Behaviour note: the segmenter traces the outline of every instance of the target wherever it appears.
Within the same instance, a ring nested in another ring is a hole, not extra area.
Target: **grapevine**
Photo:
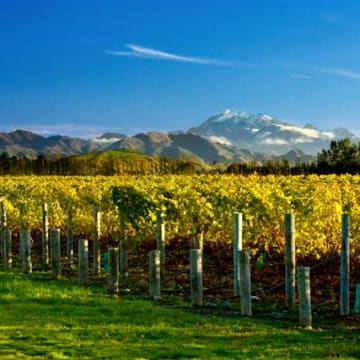
[[[360,256],[360,176],[342,175],[312,176],[266,176],[252,175],[248,177],[229,175],[218,175],[110,176],[59,177],[53,176],[0,176],[0,198],[7,212],[7,226],[16,232],[20,226],[20,203],[24,206],[22,224],[30,229],[41,229],[41,211],[43,203],[48,203],[50,227],[66,229],[70,223],[75,237],[90,237],[94,227],[93,212],[94,207],[101,209],[103,222],[102,232],[104,237],[112,237],[123,232],[142,235],[133,240],[143,242],[154,238],[156,213],[163,212],[166,219],[167,239],[176,236],[190,237],[199,233],[204,233],[204,241],[220,241],[232,243],[232,212],[243,212],[243,236],[244,246],[250,247],[255,254],[263,251],[281,253],[284,248],[284,213],[293,212],[296,219],[296,235],[297,253],[303,256],[312,255],[318,258],[339,252],[341,241],[341,214],[348,213],[351,217],[352,253]]]

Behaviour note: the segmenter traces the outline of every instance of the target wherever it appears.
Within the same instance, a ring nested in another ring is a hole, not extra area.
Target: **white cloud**
[[[211,65],[219,65],[226,66],[232,64],[229,62],[224,62],[212,59],[185,56],[171,53],[160,50],[154,49],[132,44],[125,44],[126,49],[127,48],[131,50],[129,51],[106,50],[105,53],[116,56],[135,57],[145,58],[160,59],[179,62],[185,62],[202,64]]]
[[[360,72],[355,70],[346,69],[338,67],[325,66],[314,64],[292,63],[294,64],[286,64],[283,66],[293,68],[299,70],[311,72],[315,72],[338,76],[352,79],[356,80],[360,80]],[[294,77],[301,78],[305,79],[302,74],[294,74],[289,77]],[[307,75],[303,75],[306,77]]]
[[[324,131],[320,133],[322,134],[321,135],[330,139],[334,139],[335,138],[335,134],[333,132],[329,131]]]
[[[138,53],[130,51],[124,51],[110,50],[106,50],[105,53],[111,55],[117,56],[134,57],[146,57],[146,56],[140,53]]]
[[[209,136],[208,139],[213,142],[230,146],[232,145],[232,143],[228,138],[221,136]]]
[[[109,144],[114,143],[122,139],[122,138],[118,137],[120,138],[101,138],[95,137],[97,138],[93,138],[93,141],[97,143],[104,144]]]
[[[338,68],[326,67],[319,67],[318,70],[324,73],[330,74],[343,77],[349,78],[357,80],[360,80],[360,72],[358,72],[350,70]]]
[[[287,145],[290,143],[284,139],[274,138],[267,138],[263,140],[262,143],[268,145]]]
[[[279,128],[285,131],[287,131],[296,132],[305,136],[308,138],[314,139],[319,138],[326,138],[331,139],[335,138],[335,134],[333,132],[329,131],[321,131],[316,129],[308,128],[303,128],[291,125],[283,124],[276,124]],[[298,142],[305,142],[305,141],[300,140],[305,138],[303,138],[298,138]]]
[[[308,137],[313,138],[318,138],[320,137],[320,133],[318,130],[309,128],[302,128],[290,125],[282,124],[276,124],[279,128],[285,131],[297,132]]]
[[[315,140],[307,138],[301,137],[299,138],[291,139],[291,143],[292,142],[296,144],[310,143],[314,141]]]
[[[134,44],[125,44],[125,50],[105,50],[105,53],[113,56],[134,57],[152,59],[160,59],[169,61],[193,63],[209,65],[228,66],[244,66],[267,67],[286,67],[295,69],[299,71],[318,72],[358,80],[360,80],[360,72],[354,70],[341,68],[342,67],[332,67],[313,64],[293,63],[277,64],[273,64],[250,62],[239,62],[223,61],[214,59],[186,56],[163,51],[158,49],[150,48]],[[289,74],[290,78],[302,80],[308,80],[313,77],[309,74],[299,73]]]
[[[300,144],[306,143],[310,143],[314,141],[314,139],[318,139],[325,138],[332,139],[336,136],[333,132],[327,131],[320,131],[316,129],[307,128],[303,128],[291,125],[285,124],[277,124],[275,125],[284,131],[289,131],[297,133],[302,136],[292,138],[288,141],[284,139],[278,138],[270,138],[272,137],[264,138],[262,141],[263,144],[272,145],[287,145],[291,143]]]

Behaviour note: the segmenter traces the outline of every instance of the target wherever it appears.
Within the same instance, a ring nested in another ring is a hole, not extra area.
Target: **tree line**
[[[360,174],[360,143],[356,144],[351,142],[350,138],[346,138],[341,140],[335,140],[331,141],[329,149],[323,149],[312,161],[304,162],[299,162],[292,164],[286,159],[277,162],[271,161],[261,165],[255,163],[239,164],[232,164],[227,168],[227,172],[231,173],[247,175],[255,173],[266,175],[272,174],[287,175],[306,175],[315,174],[319,175],[328,174]]]
[[[190,161],[178,160],[164,157],[160,158],[146,156],[141,154],[129,153],[121,156],[105,154],[72,156],[49,156],[39,155],[36,159],[31,159],[24,157],[19,158],[15,156],[10,156],[6,153],[0,154],[0,175],[93,175],[103,175],[107,176],[116,175],[125,175],[129,174],[134,175],[161,174],[196,173],[198,166],[194,163]]]
[[[360,143],[356,144],[351,142],[349,138],[331,141],[329,149],[323,149],[312,161],[291,163],[286,159],[275,161],[270,160],[262,164],[254,162],[246,163],[234,163],[224,167],[216,165],[210,166],[205,166],[190,160],[182,160],[165,157],[152,157],[141,154],[136,154],[129,152],[128,156],[123,153],[121,157],[116,154],[104,154],[72,156],[48,156],[40,155],[34,159],[12,156],[5,152],[0,155],[0,175],[117,175],[136,174],[140,175],[157,174],[192,174],[208,172],[217,173],[228,173],[246,175],[257,173],[263,175],[289,175],[330,174],[360,174]]]

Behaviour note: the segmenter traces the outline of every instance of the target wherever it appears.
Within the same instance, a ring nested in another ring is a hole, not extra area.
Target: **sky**
[[[64,134],[73,136],[90,137],[111,131],[131,135],[144,131],[156,130],[163,131],[186,130],[227,109],[244,112],[268,114],[282,121],[301,126],[310,123],[321,129],[328,130],[343,126],[360,136],[360,0],[113,0],[0,0],[0,131],[24,129],[43,134]]]

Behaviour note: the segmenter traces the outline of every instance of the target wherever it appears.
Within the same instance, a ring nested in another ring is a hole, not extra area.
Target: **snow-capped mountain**
[[[311,125],[301,127],[279,121],[268,115],[260,114],[254,114],[227,110],[220,114],[212,116],[202,124],[187,131],[180,131],[171,133],[151,131],[130,136],[117,133],[106,133],[99,137],[86,140],[67,136],[54,136],[46,137],[24,130],[18,130],[8,133],[0,133],[0,154],[5,152],[9,156],[35,158],[39,155],[70,155],[98,151],[120,149],[131,149],[155,156],[168,156],[177,158],[203,160],[207,162],[265,162],[271,159],[285,158],[292,162],[307,161],[311,158],[307,155],[314,155],[329,147],[330,141],[348,137],[355,142],[359,142],[360,140],[347,130],[342,128],[326,131],[320,130]]]
[[[331,140],[343,139],[344,137],[348,137],[354,140],[358,140],[355,135],[346,130],[341,128],[328,131],[320,130],[311,125],[306,125],[302,127],[297,126],[280,121],[268,115],[232,111],[228,109],[223,113],[212,116],[206,121],[199,126],[188,130],[193,134],[200,135],[212,141],[227,145],[258,152],[269,153],[280,155],[292,150],[300,150],[307,154],[315,155],[323,149],[328,147]]]

